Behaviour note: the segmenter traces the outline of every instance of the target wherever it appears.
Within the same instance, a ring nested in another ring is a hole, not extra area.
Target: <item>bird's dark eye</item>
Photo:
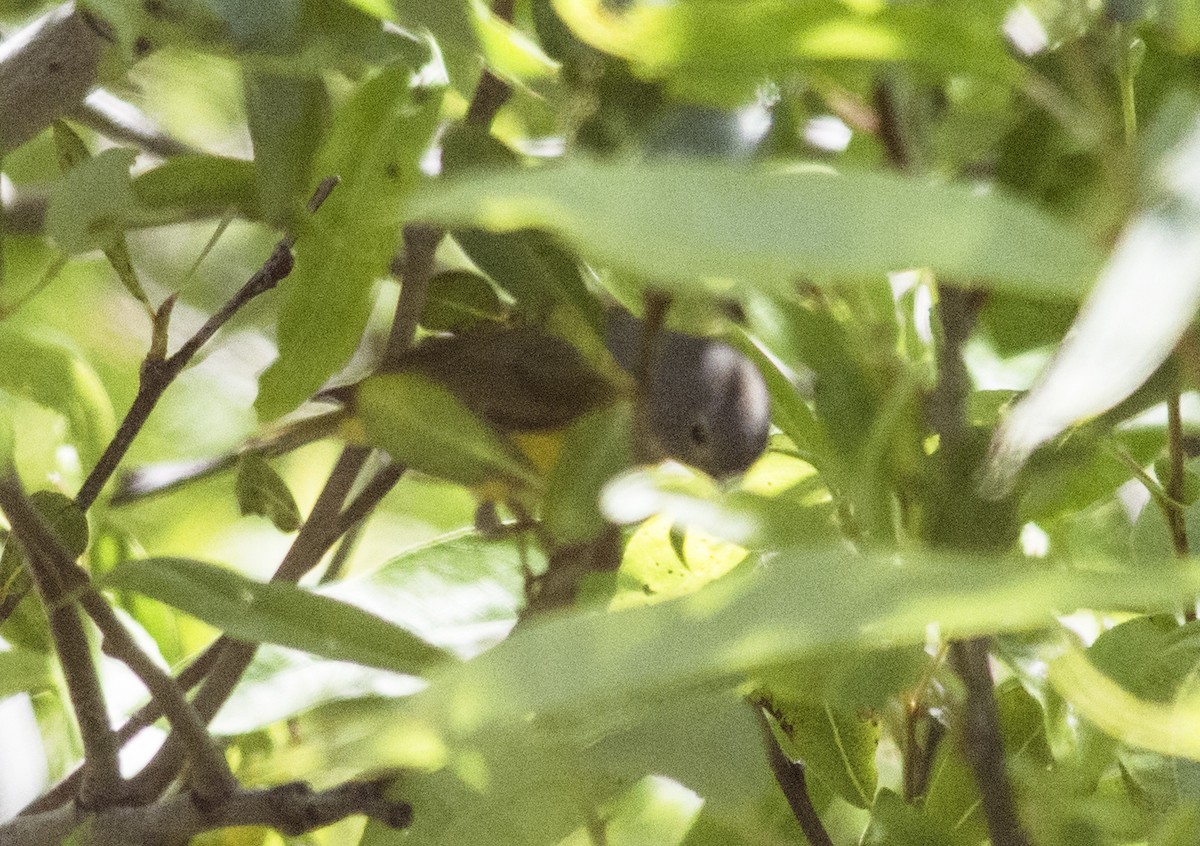
[[[701,420],[693,423],[690,432],[691,439],[696,446],[705,446],[709,443],[710,437],[709,428],[705,421]]]

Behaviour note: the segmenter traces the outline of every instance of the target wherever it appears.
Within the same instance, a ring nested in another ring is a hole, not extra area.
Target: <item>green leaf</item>
[[[255,169],[260,209],[270,224],[288,224],[294,215],[302,211],[303,204],[317,183],[312,174],[312,163],[328,122],[329,102],[323,80],[317,75],[279,74],[247,67],[243,74],[247,121],[254,147]]]
[[[546,486],[543,516],[544,526],[556,543],[569,544],[578,543],[596,537],[606,524],[599,506],[601,488],[611,478],[632,464],[632,407],[627,403],[606,407],[585,415],[567,428],[559,455],[552,468]]]
[[[139,592],[181,610],[243,641],[274,643],[325,657],[403,673],[422,674],[446,659],[447,654],[410,633],[352,605],[316,594],[289,583],[258,583],[221,567],[181,558],[152,558],[120,564],[105,579],[106,586]]]
[[[667,80],[681,97],[719,102],[743,100],[763,78],[777,78],[807,63],[856,61],[917,64],[941,73],[974,73],[1009,81],[1019,76],[1019,68],[1007,50],[1000,32],[1005,7],[997,3],[928,3],[794,4],[757,0],[735,3],[637,3],[615,8],[598,0],[553,0],[554,9],[582,40],[601,50],[627,59],[641,77]]]
[[[957,838],[926,815],[919,806],[908,804],[892,790],[884,789],[879,792],[871,811],[871,819],[861,841],[861,846],[962,846],[971,841]]]
[[[550,230],[573,242],[586,257],[684,293],[701,289],[728,295],[730,279],[777,292],[787,291],[798,274],[819,282],[864,280],[911,267],[926,267],[967,284],[1022,291],[1044,297],[1079,296],[1100,265],[1100,256],[1081,234],[1016,200],[996,194],[981,194],[962,186],[873,173],[833,173],[821,168],[751,168],[708,162],[640,164],[603,164],[578,161],[564,166],[475,176],[425,188],[412,200],[407,219],[506,232],[532,227]]]
[[[25,331],[7,325],[0,328],[0,388],[26,397],[36,403],[63,415],[70,427],[73,441],[85,463],[89,464],[98,459],[115,430],[115,415],[110,399],[98,375],[78,353],[65,344],[47,336]]]
[[[239,459],[235,490],[240,512],[244,515],[257,515],[266,517],[281,531],[287,533],[296,531],[301,523],[300,511],[286,483],[264,458],[252,452],[248,452]]]
[[[370,292],[374,280],[387,275],[390,261],[400,241],[396,217],[419,176],[418,162],[429,144],[438,120],[441,91],[410,87],[411,73],[406,67],[390,67],[360,87],[339,112],[318,158],[317,172],[341,176],[341,182],[296,242],[295,267],[285,285],[278,337],[280,356],[261,377],[257,409],[261,417],[270,420],[296,407],[346,362],[356,347],[370,311]]]
[[[507,310],[490,282],[483,277],[467,271],[453,270],[439,273],[433,276],[429,283],[425,305],[420,316],[420,326],[432,331],[449,331],[467,328],[483,321],[498,321],[503,318]]]
[[[9,648],[0,652],[0,698],[8,697],[18,693],[38,691],[52,687],[54,678],[52,668],[48,655],[19,648]]]
[[[790,757],[803,761],[807,770],[823,782],[837,795],[855,807],[868,809],[874,800],[878,778],[875,763],[875,753],[881,730],[875,720],[863,718],[853,711],[834,710],[828,703],[814,704],[782,700],[767,693],[767,700],[790,744]]]
[[[624,712],[667,691],[732,683],[748,673],[841,649],[924,644],[932,631],[948,638],[1050,626],[1057,615],[1079,608],[1172,609],[1200,585],[1200,576],[1190,568],[1159,568],[1134,574],[1053,569],[1021,562],[924,555],[898,566],[894,556],[866,557],[820,548],[778,550],[763,567],[744,566],[699,592],[680,599],[613,614],[556,619],[522,632],[459,670],[441,675],[420,699],[420,713],[452,732],[469,732],[491,722],[505,722],[538,714],[564,714],[584,723]]]
[[[57,160],[61,172],[65,173],[91,158],[91,152],[79,136],[68,124],[61,120],[55,120],[52,126],[52,132]]]
[[[521,551],[516,544],[494,542],[473,532],[459,531],[402,552],[371,573],[320,587],[320,592],[363,607],[463,657],[470,657],[502,640],[515,621],[518,609],[525,599],[523,565],[537,572],[545,565],[540,550]]]
[[[108,246],[145,213],[139,206],[131,185],[129,170],[136,156],[136,151],[123,148],[112,148],[91,159],[79,163],[52,189],[46,220],[47,231],[61,249],[70,254],[77,254]]]
[[[174,157],[160,165],[138,175],[133,181],[133,190],[138,202],[156,215],[162,223],[197,217],[220,215],[232,209],[251,220],[261,216],[256,190],[256,170],[253,162],[203,154],[189,154]]]
[[[532,467],[520,458],[513,445],[476,416],[445,387],[423,376],[415,374],[380,374],[364,380],[356,390],[355,409],[364,429],[368,443],[387,452],[395,461],[433,476],[472,487],[495,483],[504,488],[515,486],[538,488],[541,484]]]
[[[388,20],[395,14],[390,0],[343,0],[348,4],[366,13],[382,20]]]

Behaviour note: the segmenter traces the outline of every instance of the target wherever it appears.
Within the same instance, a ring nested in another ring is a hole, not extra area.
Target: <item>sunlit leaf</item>
[[[24,396],[41,405],[62,414],[71,428],[72,439],[86,462],[97,460],[115,429],[115,416],[111,401],[99,377],[90,365],[71,347],[56,339],[6,326],[0,329],[0,388]]]
[[[1050,682],[1079,713],[1105,732],[1129,745],[1177,757],[1200,760],[1200,705],[1194,691],[1187,697],[1176,701],[1164,703],[1138,697],[1102,672],[1079,649],[1068,649],[1050,665]]]
[[[420,674],[446,659],[445,653],[408,632],[350,604],[323,597],[289,583],[256,583],[227,569],[176,557],[124,562],[107,575],[105,583],[118,588],[137,591],[197,617],[236,638],[253,642],[270,642],[331,658],[404,673]]]
[[[547,229],[574,243],[586,257],[680,291],[732,294],[732,280],[782,293],[798,274],[819,282],[882,278],[887,272],[925,266],[960,281],[1050,297],[1080,295],[1099,266],[1099,257],[1081,234],[1018,201],[995,194],[981,194],[960,186],[872,173],[834,174],[816,167],[758,169],[704,162],[629,165],[576,162],[558,167],[475,175],[421,190],[408,210],[409,219],[505,232],[531,227]]]
[[[1049,625],[1057,614],[1076,608],[1171,608],[1200,585],[1200,576],[1188,569],[1168,568],[1134,574],[1056,570],[1029,564],[926,556],[898,566],[892,558],[866,558],[835,551],[798,549],[778,552],[759,568],[745,566],[700,592],[678,600],[612,614],[554,620],[524,632],[471,663],[470,669],[445,674],[421,698],[421,712],[455,732],[538,713],[565,714],[586,722],[613,709],[620,713],[648,697],[700,684],[731,684],[745,673],[842,648],[920,644],[934,631],[945,637],[963,637],[985,632],[1014,631]]]
[[[371,283],[388,274],[389,263],[399,245],[399,230],[394,221],[409,191],[417,184],[419,160],[430,142],[438,118],[441,91],[411,87],[411,73],[407,67],[391,67],[363,85],[340,110],[317,160],[317,172],[340,176],[341,182],[297,241],[295,269],[286,282],[279,329],[280,358],[262,375],[256,409],[267,420],[289,411],[314,392],[353,353],[369,314]]]

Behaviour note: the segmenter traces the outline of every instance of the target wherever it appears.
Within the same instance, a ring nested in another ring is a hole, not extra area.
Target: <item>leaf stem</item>
[[[784,752],[775,735],[765,708],[754,704],[770,766],[796,820],[811,846],[833,846],[833,842],[818,814],[813,804],[807,788],[804,763],[790,760]]]

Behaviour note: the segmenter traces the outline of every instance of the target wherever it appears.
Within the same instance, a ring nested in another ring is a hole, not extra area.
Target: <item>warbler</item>
[[[295,423],[291,429],[250,442],[243,450],[275,454],[336,431],[393,452],[405,452],[403,442],[415,427],[449,438],[444,446],[423,447],[422,462],[436,464],[431,473],[469,484],[486,481],[486,467],[469,478],[457,478],[463,463],[440,466],[455,459],[454,450],[466,438],[427,407],[440,395],[449,395],[481,425],[475,434],[512,444],[532,476],[546,473],[556,460],[564,428],[584,415],[621,399],[629,391],[591,365],[571,343],[536,326],[486,324],[457,334],[427,338],[384,370],[356,384],[327,390],[320,397],[341,402],[342,410]],[[642,402],[651,458],[671,458],[719,478],[743,472],[765,449],[769,428],[769,397],[762,377],[749,359],[722,342],[664,329],[653,344]],[[118,504],[169,490],[183,482],[234,465],[236,454],[180,466],[139,468],[123,478],[111,501]],[[605,343],[615,362],[631,374],[637,371],[645,324],[621,308],[608,312]],[[482,485],[482,498],[503,499],[502,487]],[[521,476],[510,463],[496,471]]]

